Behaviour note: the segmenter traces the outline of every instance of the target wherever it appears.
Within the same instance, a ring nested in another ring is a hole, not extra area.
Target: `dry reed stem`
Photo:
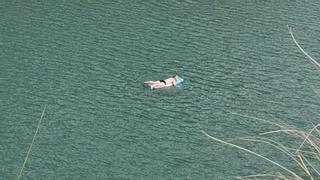
[[[310,175],[309,171],[305,163],[301,157],[299,153],[299,155],[294,154],[290,152],[289,148],[278,142],[268,138],[260,138],[254,137],[256,138],[240,138],[240,140],[244,140],[252,142],[259,142],[267,144],[272,146],[277,149],[281,151],[290,157],[309,175]],[[314,167],[310,164],[307,165],[311,166],[312,168]],[[309,163],[309,161],[306,162]],[[311,178],[312,180],[312,177]]]
[[[41,122],[43,118],[46,108],[46,106],[45,106],[42,113],[38,123],[37,128],[33,137],[32,141],[30,145],[26,156],[22,165],[19,173],[16,179],[17,180],[19,180],[21,178],[23,171],[24,168],[27,161],[33,145],[37,134],[40,127]]]
[[[315,129],[317,129],[320,125],[320,123],[318,124],[312,128],[312,129],[305,138],[304,140],[299,147],[296,152],[296,153],[301,149],[303,145],[307,140],[312,142],[309,138],[309,137]],[[318,148],[317,148],[319,153],[320,153],[320,149]],[[316,147],[315,143],[313,146]]]
[[[281,174],[277,175],[269,173],[270,174],[259,174],[246,176],[236,177],[238,179],[244,179],[242,180],[250,179],[265,178],[279,179],[288,180],[292,179],[292,177],[287,177]]]
[[[223,144],[228,145],[235,148],[242,150],[256,156],[261,158],[277,166],[283,170],[294,176],[294,177],[298,179],[303,180],[302,178],[292,171],[280,164],[266,157],[255,152],[240,146],[230,143],[214,137],[208,134],[204,131],[202,129],[202,133],[206,135],[208,137],[214,140]]]
[[[292,27],[288,26],[288,29],[291,36],[294,42],[301,51],[313,62],[316,66],[320,67],[320,64],[315,60],[307,53],[305,52],[303,48],[299,45],[295,38],[293,34]]]

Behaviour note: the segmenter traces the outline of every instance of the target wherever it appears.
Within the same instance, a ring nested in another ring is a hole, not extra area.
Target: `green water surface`
[[[320,57],[320,35],[319,1],[245,1],[210,1],[177,0],[163,1],[100,1],[96,0],[66,1],[4,1],[0,3],[0,179],[12,179],[16,178],[27,152],[43,109],[46,105],[46,112],[21,179],[196,179],[231,179],[235,176],[253,174],[276,168],[261,159],[211,140],[203,134],[201,130],[225,140],[278,129],[268,124],[242,115],[285,123],[299,127],[310,127],[319,121],[319,70],[309,62],[294,44],[286,26],[292,26],[297,39],[312,57]],[[183,86],[152,91],[141,84],[146,80],[162,79],[176,73],[185,79]],[[287,161],[285,157],[264,146],[249,146],[273,159]],[[247,146],[246,142],[234,141],[240,145]]]

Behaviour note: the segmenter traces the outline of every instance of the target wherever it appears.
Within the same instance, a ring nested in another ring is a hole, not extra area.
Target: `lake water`
[[[320,55],[320,21],[319,17],[320,1],[303,1],[196,1],[190,0],[152,1],[99,1],[95,0],[69,1],[4,1],[0,3],[0,179],[14,179],[20,170],[45,105],[45,114],[21,179],[214,179],[231,179],[235,176],[259,173],[269,170],[279,170],[268,163],[251,155],[209,139],[201,131],[225,140],[253,135],[278,128],[246,116],[307,128],[319,121],[320,93],[319,70],[298,50],[291,38],[286,25],[292,26],[297,40],[308,53],[317,59]],[[143,86],[142,81],[162,79],[176,73],[185,79],[183,86],[157,90],[151,90]],[[258,144],[250,146],[244,141],[232,141],[237,144],[250,148],[279,161],[287,159],[273,149]]]

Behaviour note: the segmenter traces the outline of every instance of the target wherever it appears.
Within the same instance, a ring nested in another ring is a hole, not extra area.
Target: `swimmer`
[[[176,86],[176,75],[172,76],[168,78],[163,80],[153,81],[145,81],[144,83],[148,84],[151,88],[152,89],[161,88],[163,87]]]

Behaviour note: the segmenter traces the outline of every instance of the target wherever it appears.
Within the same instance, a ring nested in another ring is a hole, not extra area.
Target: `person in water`
[[[163,80],[153,81],[145,81],[144,83],[150,84],[148,85],[152,88],[150,89],[158,88],[164,86],[176,86],[176,75],[172,76],[168,78]]]

